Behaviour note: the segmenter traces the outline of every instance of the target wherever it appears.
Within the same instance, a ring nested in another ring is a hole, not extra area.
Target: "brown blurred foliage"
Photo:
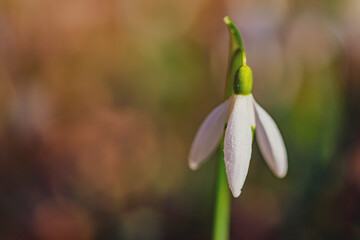
[[[255,151],[242,197],[233,201],[232,239],[360,239],[360,177],[359,173],[360,115],[360,5],[357,0],[335,1],[229,1],[102,0],[48,1],[2,0],[0,4],[0,239],[47,239],[51,240],[94,239],[210,239],[216,155],[197,172],[191,173],[187,166],[187,156],[192,137],[203,118],[222,98],[228,53],[228,33],[222,21],[223,15],[231,15],[243,35],[249,61],[254,73],[254,93],[261,104],[273,115],[284,135],[289,155],[289,175],[283,182],[276,180],[262,162],[259,153]]]

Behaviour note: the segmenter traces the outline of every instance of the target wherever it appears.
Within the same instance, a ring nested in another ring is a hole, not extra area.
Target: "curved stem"
[[[228,71],[227,74],[225,90],[225,99],[229,98],[233,93],[233,88],[235,73],[238,68],[243,65],[246,65],[246,55],[245,50],[243,44],[242,38],[239,31],[238,31],[236,27],[228,16],[224,17],[224,21],[228,28],[230,38],[229,59]]]
[[[213,240],[229,240],[229,233],[230,211],[230,200],[231,194],[228,185],[225,167],[223,148],[224,144],[224,138],[222,138],[221,144],[219,150],[219,163],[217,177],[217,182],[216,197],[215,204],[213,236]]]

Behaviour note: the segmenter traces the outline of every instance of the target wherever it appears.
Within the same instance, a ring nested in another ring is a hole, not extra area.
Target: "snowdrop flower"
[[[253,134],[256,133],[256,139],[266,163],[277,177],[282,178],[287,174],[287,154],[284,143],[279,130],[273,119],[254,99],[252,94],[253,76],[250,67],[246,65],[246,59],[243,52],[243,62],[240,67],[236,70],[233,82],[233,94],[209,114],[201,125],[192,144],[189,156],[189,164],[191,169],[195,170],[215,151],[220,142],[225,130],[224,145],[224,157],[228,183],[234,197],[238,197],[240,193],[247,175],[252,151]]]

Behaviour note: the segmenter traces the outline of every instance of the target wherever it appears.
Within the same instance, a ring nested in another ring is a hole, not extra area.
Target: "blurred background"
[[[62,1],[0,0],[0,240],[63,240],[120,239],[129,240],[184,239],[203,240],[211,238],[217,159],[216,154],[196,172],[189,170],[187,157],[192,140],[202,120],[223,98],[228,55],[229,37],[222,17],[229,15],[241,31],[247,52],[248,63],[254,71],[254,96],[277,122],[286,143],[289,157],[289,171],[286,179],[278,180],[266,166],[255,143],[248,177],[240,197],[232,200],[231,239],[360,239],[360,0],[307,1],[290,0],[221,1],[191,0],[179,1],[157,0],[66,0]]]

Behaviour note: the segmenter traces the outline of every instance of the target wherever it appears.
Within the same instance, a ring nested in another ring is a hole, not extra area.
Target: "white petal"
[[[229,186],[232,192],[234,197],[238,197],[240,195],[246,176],[247,176],[252,149],[252,136],[247,100],[248,96],[236,96],[234,106],[231,114],[228,121],[228,125],[226,129],[225,137],[224,142],[224,157],[227,175]]]
[[[279,130],[275,122],[265,110],[254,101],[255,108],[256,126],[256,138],[261,151],[265,160],[271,169],[277,177],[282,178],[286,175],[288,167],[287,162],[287,154],[284,142],[281,135]]]
[[[256,127],[255,115],[254,108],[254,99],[252,94],[251,94],[246,97],[246,98],[248,110],[250,122],[251,126]]]
[[[196,135],[191,148],[189,156],[189,164],[190,168],[194,170],[206,159],[215,151],[220,139],[224,132],[225,123],[226,121],[230,105],[230,98],[217,107],[209,114],[201,125]]]

